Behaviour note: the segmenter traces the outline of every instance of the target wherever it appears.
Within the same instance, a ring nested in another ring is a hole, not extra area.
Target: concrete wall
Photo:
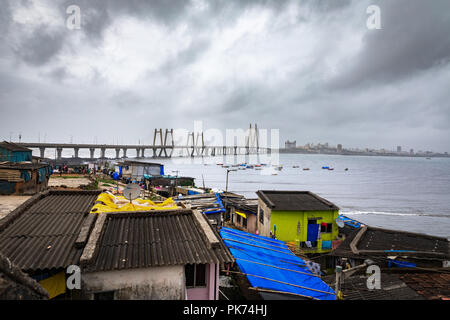
[[[82,289],[86,298],[93,299],[93,293],[109,291],[115,291],[114,299],[123,300],[178,300],[185,299],[185,279],[184,266],[166,266],[162,267],[158,267],[122,270],[87,273],[83,274],[82,279]]]
[[[257,233],[262,236],[270,237],[271,225],[270,226],[271,216],[271,209],[260,199],[258,199],[258,209],[256,218],[257,224]],[[261,208],[264,212],[264,219],[262,224],[260,221],[260,212]]]
[[[218,298],[219,270],[219,265],[209,264],[206,270],[206,287],[192,288],[187,288],[187,300],[214,300]]]
[[[230,219],[232,222],[232,224],[238,227],[244,231],[251,233],[256,233],[257,227],[257,216],[253,214],[250,214],[246,213],[247,219],[247,227],[244,226],[243,221],[243,217],[241,217],[241,222],[239,223],[237,219],[238,219],[238,215],[236,212],[235,208],[231,208],[230,211]]]

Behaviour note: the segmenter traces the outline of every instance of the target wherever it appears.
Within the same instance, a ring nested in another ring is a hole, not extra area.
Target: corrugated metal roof
[[[350,233],[337,249],[332,252],[332,255],[353,258],[368,256],[381,256],[398,255],[414,257],[422,257],[435,258],[439,255],[442,257],[450,258],[449,241],[445,238],[428,235],[395,230],[382,229],[382,228],[367,227],[367,229],[356,244],[356,249],[360,251],[359,254],[352,251],[350,245],[362,229],[356,229]]]
[[[340,210],[337,206],[313,193],[308,191],[284,191],[264,190],[260,190],[256,192],[260,199],[273,210],[288,211],[319,211]]]
[[[423,300],[423,297],[422,297],[409,287],[400,279],[398,275],[392,274],[382,273],[380,282],[381,288],[379,289],[368,289],[367,282],[368,276],[364,275],[355,275],[345,279],[342,284],[341,289],[343,294],[344,300]],[[324,281],[330,284],[330,286],[335,286],[336,275],[331,275],[323,278]]]
[[[232,262],[233,258],[222,242],[216,248],[209,245],[205,235],[190,209],[181,211],[143,213],[141,212],[134,212],[119,214],[109,214],[105,223],[100,240],[97,246],[98,252],[94,261],[85,268],[90,271],[100,271],[174,265],[216,263]],[[201,215],[206,221],[205,217]]]
[[[74,244],[80,231],[82,223],[86,218],[95,200],[100,192],[94,191],[49,191],[38,195],[26,202],[0,221],[0,251],[22,270],[31,271],[64,268],[72,264],[78,264],[83,248],[76,248]]]
[[[32,152],[32,150],[21,146],[11,142],[3,141],[4,142],[0,142],[0,148],[2,148],[15,152],[15,151],[19,151]]]

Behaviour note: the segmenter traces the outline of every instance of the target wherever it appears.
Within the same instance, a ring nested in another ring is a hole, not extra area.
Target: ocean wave
[[[365,211],[353,210],[351,211],[342,211],[340,212],[344,215],[378,215],[399,216],[416,216],[433,217],[446,218],[450,218],[450,214],[437,214],[417,213],[404,213],[394,212],[374,211]]]

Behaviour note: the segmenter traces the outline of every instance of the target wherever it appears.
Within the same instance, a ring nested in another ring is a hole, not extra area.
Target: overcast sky
[[[450,1],[446,0],[326,0],[283,1],[233,0],[158,0],[154,1],[122,0],[74,0],[64,1],[0,0],[0,139],[16,140],[20,132],[24,141],[59,142],[100,143],[151,143],[154,128],[185,128],[192,131],[194,120],[203,120],[205,129],[247,128],[250,122],[267,129],[280,129],[280,140],[297,140],[297,144],[325,142],[351,147],[394,148],[400,144],[404,149],[450,151]],[[381,30],[367,28],[367,6],[377,4],[381,10]],[[67,29],[68,5],[78,5],[81,10],[81,29]]]

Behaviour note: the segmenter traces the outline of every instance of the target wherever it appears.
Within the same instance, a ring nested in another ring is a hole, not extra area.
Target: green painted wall
[[[336,222],[339,212],[337,211],[271,211],[271,225],[270,227],[273,234],[275,234],[274,229],[274,225],[276,225],[276,238],[286,242],[294,242],[298,244],[301,242],[307,241],[307,231],[308,219],[315,218],[323,218],[317,221],[318,224],[325,223],[331,223],[333,224],[331,233],[321,233],[321,238],[318,242],[317,249],[312,250],[308,250],[308,252],[320,253],[321,252],[328,252],[332,249],[322,249],[322,241],[332,241],[337,238],[339,231]],[[298,222],[300,222],[300,233],[298,233]]]

